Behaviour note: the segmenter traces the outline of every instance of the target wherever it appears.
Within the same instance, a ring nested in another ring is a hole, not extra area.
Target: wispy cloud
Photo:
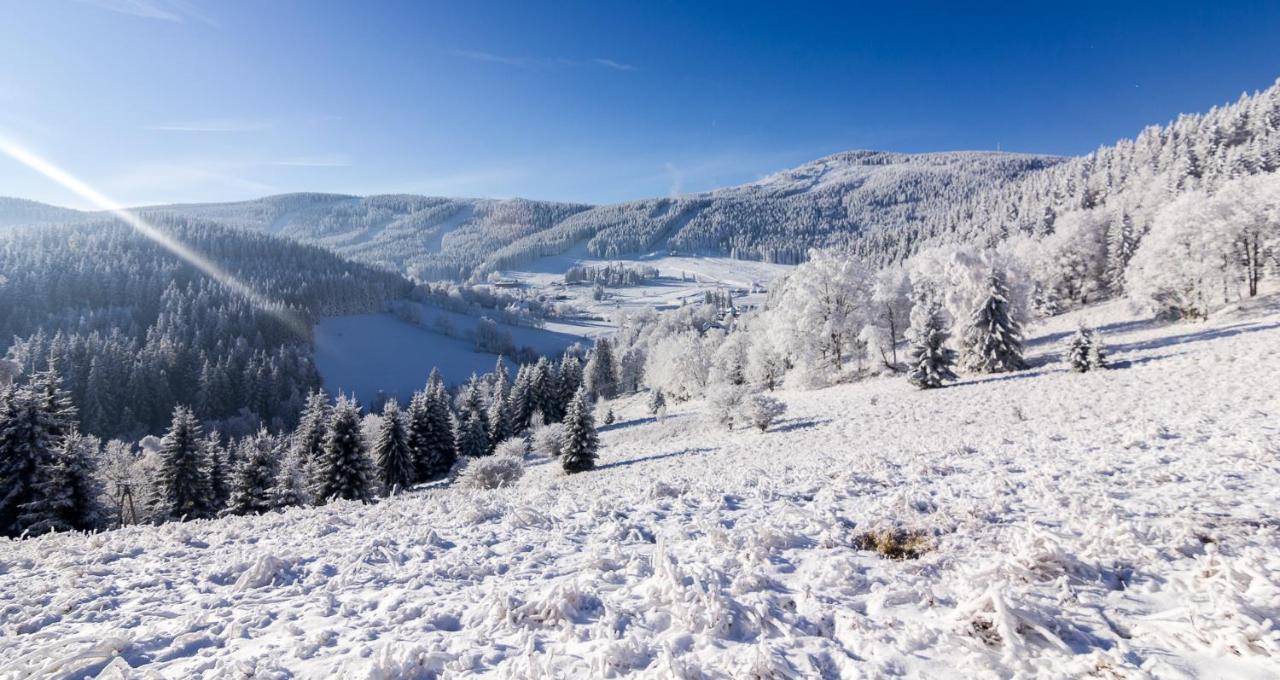
[[[146,126],[150,130],[172,132],[210,133],[239,133],[265,130],[275,126],[274,121],[247,119],[204,119],[202,120],[176,121]]]
[[[192,3],[185,0],[79,0],[79,2],[97,7],[101,9],[135,17],[181,23],[192,20],[214,26],[216,22]]]
[[[268,165],[297,167],[346,167],[351,165],[350,157],[342,154],[324,154],[320,155],[305,156],[280,159],[266,162]]]
[[[126,195],[140,195],[160,196],[217,194],[228,191],[236,195],[250,194],[263,195],[278,192],[277,186],[241,176],[237,172],[237,164],[194,162],[145,164],[120,173],[111,180],[112,189]]]
[[[546,68],[553,67],[596,66],[618,71],[637,71],[637,67],[633,65],[606,58],[574,59],[562,57],[532,57],[503,55],[484,51],[466,50],[447,50],[447,53],[460,58],[521,68],[540,67]]]
[[[612,69],[622,71],[634,71],[638,68],[632,65],[615,61],[611,59],[597,58],[590,61],[596,64]]]

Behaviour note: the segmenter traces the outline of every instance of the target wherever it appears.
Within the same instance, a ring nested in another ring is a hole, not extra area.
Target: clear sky
[[[229,200],[302,190],[366,194],[396,192],[605,202],[733,185],[834,152],[858,148],[910,151],[991,149],[1078,155],[1184,113],[1200,111],[1269,85],[1280,76],[1280,2],[849,2],[839,3],[665,2],[325,2],[313,0],[0,0],[0,134],[32,149],[126,204]],[[80,207],[82,201],[6,158],[0,158],[0,194]]]

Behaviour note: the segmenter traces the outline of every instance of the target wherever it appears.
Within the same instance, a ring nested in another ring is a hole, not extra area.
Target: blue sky
[[[1269,85],[1280,75],[1280,2],[1024,3],[832,3],[668,2],[496,3],[144,0],[6,0],[0,8],[0,134],[38,152],[126,204],[230,200],[303,189],[363,194],[393,192],[605,202],[737,184],[832,152],[857,148],[910,151],[984,148],[1077,155],[1188,111],[1200,111]],[[0,158],[0,193],[78,207],[82,201],[6,158]]]

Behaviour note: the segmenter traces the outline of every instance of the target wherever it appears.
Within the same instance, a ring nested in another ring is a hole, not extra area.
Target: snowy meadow
[[[600,427],[601,452],[594,472],[569,476],[538,450],[527,455],[525,476],[499,490],[423,487],[368,506],[346,501],[255,516],[138,526],[92,535],[61,533],[3,544],[0,561],[0,677],[468,677],[828,677],[1275,677],[1280,668],[1280,531],[1273,509],[1280,480],[1280,301],[1273,295],[1224,309],[1202,324],[1164,324],[1134,315],[1120,302],[1086,308],[1028,329],[1028,371],[967,377],[942,390],[917,390],[900,379],[883,378],[809,391],[778,391],[788,411],[768,432],[712,426],[704,400],[674,404],[660,423],[638,396],[617,401],[615,423]],[[1065,361],[1066,342],[1083,318],[1106,337],[1111,369],[1075,374]]]

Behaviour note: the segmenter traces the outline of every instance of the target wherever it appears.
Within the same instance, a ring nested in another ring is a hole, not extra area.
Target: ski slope
[[[1280,512],[1280,300],[1273,297],[1198,324],[1163,325],[1132,317],[1120,303],[1095,308],[1031,329],[1033,369],[1018,374],[968,377],[946,389],[921,393],[899,379],[881,379],[809,392],[780,392],[790,411],[772,432],[720,431],[707,424],[701,403],[676,404],[664,423],[652,421],[635,397],[618,403],[618,423],[602,429],[600,469],[568,478],[536,453],[518,485],[497,491],[421,490],[368,507],[344,503],[263,516],[126,529],[92,536],[57,535],[0,544],[0,678],[141,677],[433,677],[864,678],[895,676],[946,678],[1268,678],[1280,676]],[[1103,328],[1115,370],[1077,375],[1057,356],[1080,316]],[[864,535],[884,528],[917,535],[918,559],[888,559],[865,547]]]

